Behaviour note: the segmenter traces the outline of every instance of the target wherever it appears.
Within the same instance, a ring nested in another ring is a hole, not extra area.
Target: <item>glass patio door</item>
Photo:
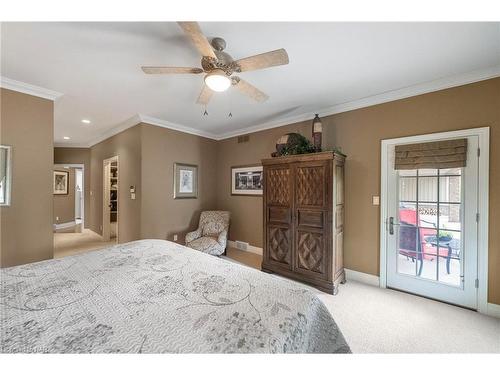
[[[478,136],[467,137],[468,146],[466,167],[457,168],[397,170],[392,167],[388,172],[388,219],[385,227],[388,232],[386,267],[388,287],[475,309],[477,305],[477,238],[478,160],[477,152]],[[390,159],[394,160],[394,145],[390,150]]]

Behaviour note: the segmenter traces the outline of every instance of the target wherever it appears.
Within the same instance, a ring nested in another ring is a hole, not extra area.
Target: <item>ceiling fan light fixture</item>
[[[231,80],[222,70],[218,69],[208,73],[205,77],[205,82],[208,87],[212,90],[218,92],[222,92],[227,90],[231,85]]]

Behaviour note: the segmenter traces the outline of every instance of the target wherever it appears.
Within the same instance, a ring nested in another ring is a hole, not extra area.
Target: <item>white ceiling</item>
[[[63,93],[55,104],[55,143],[71,145],[90,145],[129,123],[138,116],[152,118],[159,123],[216,138],[221,138],[257,128],[263,124],[276,124],[290,119],[309,118],[316,112],[323,113],[326,108],[382,94],[449,77],[476,77],[465,74],[475,71],[500,73],[500,23],[201,23],[201,28],[208,37],[220,36],[226,39],[228,52],[236,59],[284,47],[289,53],[290,65],[239,74],[245,79],[269,95],[270,99],[264,103],[256,103],[234,90],[215,94],[208,108],[209,116],[203,116],[204,109],[195,103],[202,85],[203,75],[153,76],[145,75],[140,69],[140,65],[200,66],[200,56],[175,23],[1,23],[1,76]],[[92,120],[91,126],[80,123],[83,118]],[[71,140],[62,140],[67,135]]]

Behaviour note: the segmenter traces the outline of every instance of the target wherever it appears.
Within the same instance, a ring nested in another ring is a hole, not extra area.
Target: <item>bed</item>
[[[141,240],[79,255],[8,268],[1,269],[1,352],[6,353],[22,352],[27,353],[349,353],[350,349],[337,325],[312,288],[223,259],[204,254],[172,242],[160,240]]]

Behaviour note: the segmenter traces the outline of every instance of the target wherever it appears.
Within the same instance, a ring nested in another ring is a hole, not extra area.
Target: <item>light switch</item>
[[[378,196],[372,196],[372,204],[375,206],[379,206],[380,204],[380,197]]]

